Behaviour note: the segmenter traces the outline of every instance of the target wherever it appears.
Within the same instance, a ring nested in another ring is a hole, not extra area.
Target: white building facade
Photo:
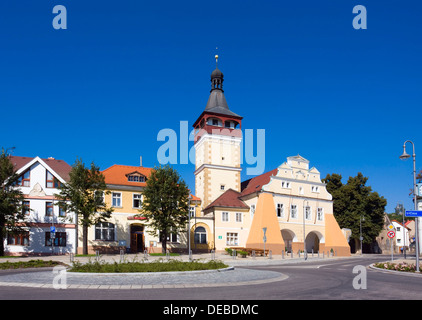
[[[54,195],[60,192],[58,188],[59,185],[68,181],[71,166],[62,160],[58,160],[51,158],[46,159],[26,157],[10,156],[11,161],[14,166],[17,173],[20,177],[18,185],[24,196],[24,202],[25,220],[20,224],[23,226],[24,232],[20,234],[8,234],[4,240],[3,238],[6,255],[36,255],[67,254],[76,252],[76,219],[73,213],[65,212],[59,208],[57,200]],[[52,230],[56,231],[52,234]]]

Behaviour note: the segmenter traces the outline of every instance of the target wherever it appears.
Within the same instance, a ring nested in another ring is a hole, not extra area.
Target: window
[[[111,223],[107,222],[101,222],[96,224],[95,229],[95,240],[114,241],[115,239],[115,225]]]
[[[112,195],[112,207],[121,207],[121,193],[113,192]]]
[[[57,247],[65,247],[66,245],[66,232],[55,232],[54,242],[54,246]],[[45,232],[45,246],[52,246],[51,232]]]
[[[133,194],[133,208],[141,208],[142,206],[142,195],[140,194]]]
[[[46,173],[46,187],[49,188],[56,188],[60,187],[60,181],[57,179],[47,170]]]
[[[59,206],[59,217],[66,217],[66,211],[62,208]]]
[[[397,232],[401,231],[401,229],[402,228],[398,227],[396,229]]]
[[[135,182],[145,182],[145,177],[141,175],[137,174],[138,175],[128,175],[128,181]]]
[[[17,185],[20,186],[29,187],[30,185],[30,171],[28,170],[22,174],[19,178],[17,182]]]
[[[46,202],[46,211],[45,216],[53,216],[53,203],[51,202]]]
[[[195,208],[194,206],[190,206],[189,209],[189,216],[192,217],[190,218],[195,217]]]
[[[284,217],[284,208],[283,204],[279,203],[277,203],[277,217]]]
[[[297,218],[297,205],[291,205],[291,218]]]
[[[318,194],[319,190],[319,186],[312,186],[311,189],[312,192],[317,192]]]
[[[22,213],[25,215],[29,215],[30,211],[30,201],[23,201],[22,206]]]
[[[303,195],[304,194],[304,190],[303,187],[299,187],[299,194]]]
[[[319,207],[317,210],[317,219],[320,221],[324,220],[323,219],[323,208]]]
[[[7,239],[7,244],[10,245],[16,245],[29,246],[29,233],[30,232],[26,231],[19,234],[11,235],[13,234],[8,234]]]
[[[238,233],[227,233],[226,236],[226,245],[230,246],[234,246],[238,245]]]
[[[206,231],[204,227],[197,227],[194,232],[194,243],[199,244],[206,244],[207,242],[207,240]]]
[[[175,233],[171,233],[169,234],[168,234],[166,239],[167,241],[168,242],[179,243],[180,241],[179,235]],[[163,233],[162,235],[160,231],[158,236],[160,240],[158,241],[162,242],[163,238]]]
[[[311,220],[311,210],[310,206],[306,206],[305,209],[305,219],[307,220]]]
[[[229,220],[229,213],[227,212],[222,212],[222,221],[224,222],[228,222]]]
[[[242,222],[242,213],[236,213],[236,222]]]
[[[225,185],[220,185],[220,190],[223,190],[221,191],[225,190]]]

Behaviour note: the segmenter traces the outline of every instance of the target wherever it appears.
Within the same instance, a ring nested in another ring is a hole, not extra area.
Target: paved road
[[[422,277],[391,274],[365,268],[367,276],[367,289],[353,289],[353,279],[363,273],[353,273],[353,268],[358,265],[367,266],[375,261],[388,260],[389,257],[373,256],[361,258],[357,257],[348,259],[311,261],[307,263],[235,267],[239,270],[276,273],[285,276],[284,280],[277,279],[277,281],[250,285],[232,285],[208,287],[170,288],[154,289],[156,288],[134,290],[72,289],[57,290],[46,288],[39,288],[2,286],[0,290],[0,299],[80,299],[93,300],[98,299],[147,300],[254,300],[309,299],[313,300],[334,299],[346,300],[389,299],[422,299]]]

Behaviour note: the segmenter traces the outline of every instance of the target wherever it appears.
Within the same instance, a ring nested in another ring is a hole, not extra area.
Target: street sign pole
[[[387,236],[390,240],[391,242],[391,261],[395,260],[393,258],[393,249],[394,251],[393,244],[393,240],[396,234],[395,235],[394,227],[391,223],[388,227],[389,230],[391,230],[387,232]]]
[[[265,256],[265,244],[267,239],[266,238],[266,232],[267,228],[266,227],[262,228],[263,230],[264,235],[263,237],[264,251],[264,258]]]

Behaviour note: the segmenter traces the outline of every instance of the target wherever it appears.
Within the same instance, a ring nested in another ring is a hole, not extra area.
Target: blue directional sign
[[[55,226],[50,226],[50,232],[54,233],[56,230]]]
[[[408,217],[422,217],[422,211],[420,210],[413,210],[407,211],[406,209],[405,214],[405,216]]]

